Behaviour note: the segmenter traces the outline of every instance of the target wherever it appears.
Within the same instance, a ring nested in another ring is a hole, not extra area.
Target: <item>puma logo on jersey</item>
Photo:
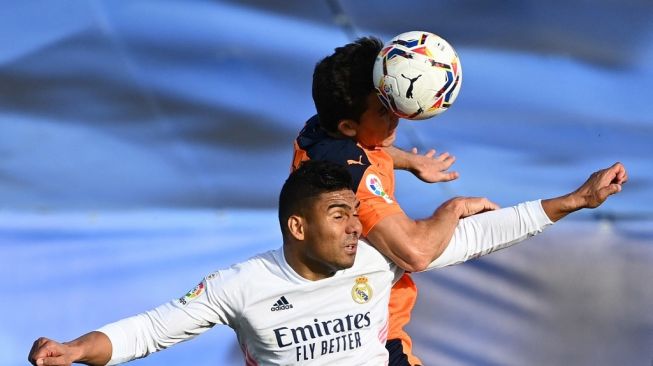
[[[355,165],[353,164],[360,165],[365,165],[362,162],[362,155],[359,155],[359,159],[358,160],[354,160],[348,159],[347,162],[348,165]]]
[[[277,301],[277,302],[273,304],[270,310],[273,311],[280,311],[284,310],[291,309],[293,308],[292,304],[289,303],[285,297],[286,296],[281,296]]]

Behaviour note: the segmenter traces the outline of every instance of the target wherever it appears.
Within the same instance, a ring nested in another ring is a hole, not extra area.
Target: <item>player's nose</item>
[[[358,217],[359,216],[354,216],[352,215],[349,221],[349,224],[347,228],[347,234],[351,234],[356,236],[358,238],[360,237],[362,230],[362,225]]]

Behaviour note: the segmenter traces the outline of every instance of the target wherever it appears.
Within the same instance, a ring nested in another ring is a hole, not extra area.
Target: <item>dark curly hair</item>
[[[311,207],[320,194],[325,193],[342,190],[353,190],[353,184],[351,175],[346,168],[338,164],[326,161],[316,161],[310,160],[302,163],[298,169],[291,173],[283,185],[279,198],[279,219],[282,232],[285,237],[287,231],[286,224],[290,216],[297,214],[304,216],[307,209]]]
[[[370,93],[374,91],[373,80],[372,76],[374,63],[377,55],[383,47],[383,43],[375,37],[363,37],[342,47],[336,48],[333,54],[320,61],[314,69],[312,89],[312,95],[322,128],[330,132],[337,132],[338,122],[343,119],[350,119],[358,121],[367,107],[366,99]]]

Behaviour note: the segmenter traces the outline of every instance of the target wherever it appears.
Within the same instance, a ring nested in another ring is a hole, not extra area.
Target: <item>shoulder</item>
[[[311,160],[325,160],[347,166],[348,162],[352,164],[359,163],[356,165],[369,165],[370,163],[365,150],[358,145],[355,141],[349,138],[342,138],[334,137],[330,135],[320,127],[319,120],[316,114],[307,121],[296,140],[297,147],[305,151]]]
[[[206,281],[214,287],[221,288],[238,287],[249,282],[253,278],[268,278],[276,275],[275,269],[279,268],[275,255],[278,249],[258,254],[244,261],[234,264],[228,268],[218,270],[211,273],[206,277]]]
[[[206,276],[199,286],[204,287],[200,291],[205,290],[208,301],[213,304],[219,304],[219,307],[235,316],[241,312],[252,299],[259,298],[261,293],[268,287],[282,286],[286,283],[275,253],[281,249],[277,249],[258,254],[244,261],[234,264],[230,267],[214,271]]]

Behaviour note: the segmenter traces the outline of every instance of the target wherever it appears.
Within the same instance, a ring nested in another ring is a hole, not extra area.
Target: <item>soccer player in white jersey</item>
[[[279,202],[279,216],[283,238],[283,246],[209,275],[186,295],[145,313],[110,324],[67,343],[41,338],[35,341],[28,357],[32,365],[68,365],[77,362],[93,365],[115,364],[143,357],[200,334],[217,324],[229,325],[235,331],[247,365],[281,365],[304,364],[327,365],[384,365],[389,361],[385,344],[387,333],[389,292],[393,283],[404,271],[360,239],[361,224],[357,216],[358,201],[352,189],[351,177],[345,168],[329,162],[309,161],[291,174],[282,189]],[[457,263],[508,246],[540,232],[547,226],[578,209],[597,207],[611,195],[619,191],[628,178],[624,166],[617,162],[612,167],[595,172],[577,191],[557,198],[523,203],[517,206],[470,216],[462,220],[449,246],[429,269]],[[488,221],[504,223],[500,225],[488,225]]]

